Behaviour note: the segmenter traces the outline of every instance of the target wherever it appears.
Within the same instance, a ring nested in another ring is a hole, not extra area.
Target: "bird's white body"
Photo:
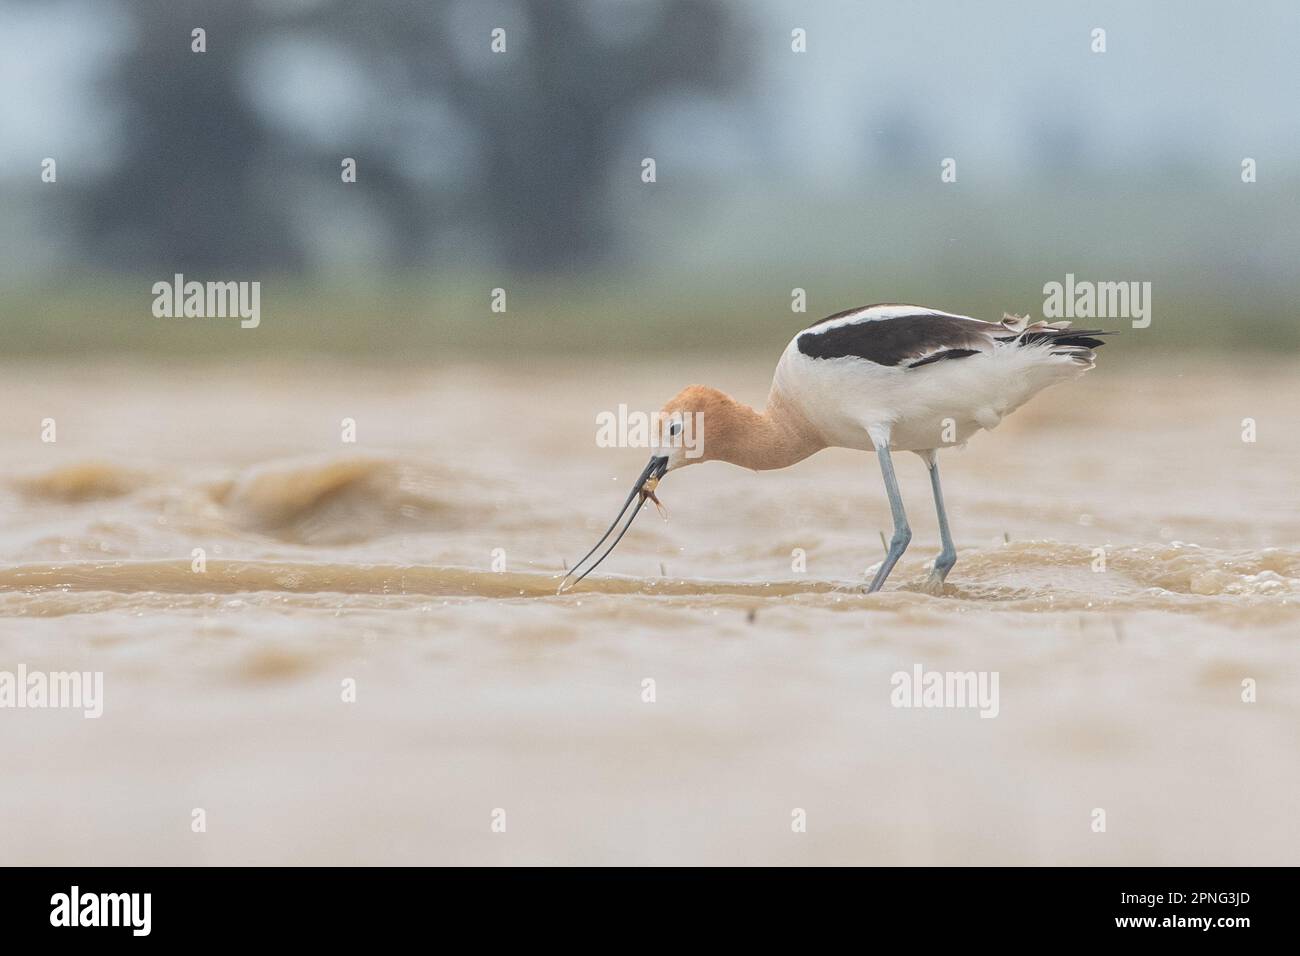
[[[831,446],[871,451],[877,446],[872,436],[884,437],[891,449],[917,451],[962,444],[978,431],[990,429],[1045,387],[1076,377],[1092,365],[1091,356],[1082,355],[1083,350],[1055,351],[1050,344],[1026,345],[996,340],[991,332],[1009,332],[1003,325],[979,322],[990,330],[978,353],[953,361],[938,361],[912,368],[905,364],[887,366],[853,356],[814,359],[800,350],[799,340],[809,329],[792,339],[780,359],[773,378],[773,393],[794,405]],[[913,306],[873,306],[813,328],[825,331],[851,325],[922,315],[941,316],[975,323],[980,320]]]

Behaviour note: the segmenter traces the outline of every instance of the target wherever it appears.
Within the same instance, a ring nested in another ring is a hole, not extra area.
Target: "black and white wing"
[[[829,316],[806,329],[796,340],[799,352],[812,359],[856,358],[887,367],[918,368],[946,360],[959,359],[991,351],[1001,342],[1019,345],[1048,344],[1054,347],[1091,349],[1103,343],[1092,335],[1107,334],[1096,330],[1070,331],[1067,323],[1029,323],[1024,318],[1007,315],[999,324],[913,305],[883,304],[852,309]]]

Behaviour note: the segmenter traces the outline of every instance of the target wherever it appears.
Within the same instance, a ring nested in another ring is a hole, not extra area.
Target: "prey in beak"
[[[653,456],[639,477],[619,513],[606,531],[587,554],[582,557],[565,575],[558,588],[557,594],[575,586],[605,560],[626,533],[647,500],[653,501],[662,514],[664,508],[654,493],[659,481],[668,469],[669,456]],[[631,507],[631,514],[609,546],[589,567],[569,583],[570,579],[610,536],[623,518]]]

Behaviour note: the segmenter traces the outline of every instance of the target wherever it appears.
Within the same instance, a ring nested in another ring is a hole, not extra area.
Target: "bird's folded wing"
[[[1007,331],[1004,326],[971,318],[919,310],[916,314],[850,321],[826,322],[808,329],[798,337],[798,350],[813,359],[857,358],[888,367],[900,366],[915,367],[948,358],[958,358],[992,350],[995,344],[994,333]]]
[[[1030,322],[1027,317],[1005,315],[999,324],[919,307],[873,306],[838,313],[808,328],[797,339],[798,351],[812,359],[858,359],[889,367],[917,368],[992,351],[998,344],[1019,346],[1042,345],[1093,349],[1104,343],[1095,336],[1109,334],[1099,330],[1071,330],[1068,322]]]

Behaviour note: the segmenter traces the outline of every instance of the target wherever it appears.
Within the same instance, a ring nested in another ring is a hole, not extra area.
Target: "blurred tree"
[[[265,268],[296,269],[303,263],[282,203],[256,189],[256,165],[276,134],[260,121],[241,93],[237,66],[250,45],[261,38],[266,19],[252,0],[230,0],[212,5],[166,0],[141,0],[127,7],[138,39],[136,48],[107,78],[123,100],[122,153],[115,172],[85,194],[81,215],[91,254],[111,267],[187,271]],[[191,30],[199,26],[206,30],[208,53],[191,52]]]
[[[719,92],[738,79],[736,39],[726,8],[713,0],[673,0],[651,4],[654,16],[631,36],[602,40],[589,14],[599,5],[577,0],[537,0],[519,5],[526,22],[527,67],[502,82],[485,72],[456,69],[450,78],[454,99],[478,127],[485,143],[486,171],[482,209],[503,245],[507,261],[517,267],[550,270],[582,265],[598,257],[608,246],[612,225],[603,214],[612,161],[618,157],[619,139],[648,100],[670,91]],[[638,183],[639,165],[615,173]]]
[[[81,202],[78,218],[89,257],[113,268],[206,272],[295,271],[307,267],[301,203],[321,194],[289,187],[307,180],[337,183],[340,155],[308,137],[291,136],[261,106],[248,66],[274,37],[316,38],[343,47],[366,68],[373,98],[355,148],[363,172],[356,187],[389,231],[397,266],[424,262],[439,230],[480,235],[512,267],[532,271],[565,270],[594,262],[610,244],[612,226],[605,211],[612,162],[638,108],[652,97],[678,90],[717,92],[738,80],[738,58],[727,7],[719,0],[659,0],[605,6],[581,0],[533,0],[489,6],[445,0],[370,0],[366,3],[294,0],[136,0],[125,9],[138,41],[106,79],[123,104],[120,163]],[[473,174],[450,186],[431,187],[410,169],[410,111],[424,99],[446,103],[472,134]],[[507,53],[490,51],[490,30],[499,25],[507,31]],[[192,52],[190,35],[195,26],[206,30],[207,53]]]

